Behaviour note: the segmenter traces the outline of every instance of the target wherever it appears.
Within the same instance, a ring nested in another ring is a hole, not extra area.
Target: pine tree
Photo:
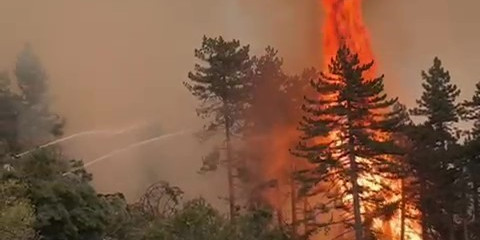
[[[445,70],[442,66],[441,60],[435,56],[433,63],[433,66],[427,71],[429,72],[422,71],[422,78],[424,82],[422,86],[424,90],[420,99],[416,101],[418,106],[411,110],[411,114],[415,116],[423,116],[428,118],[425,124],[430,125],[437,131],[446,133],[441,136],[447,140],[451,140],[451,136],[448,133],[452,130],[451,125],[459,120],[458,114],[460,107],[456,100],[460,93],[460,91],[455,84],[451,83],[451,78],[449,72]]]
[[[27,45],[19,55],[16,63],[15,72],[16,79],[22,95],[22,103],[19,108],[19,118],[20,140],[23,147],[31,147],[42,143],[62,134],[62,129],[65,122],[59,116],[51,112],[48,99],[48,87],[47,83],[48,79],[45,71],[38,58],[34,53],[30,45]]]
[[[389,160],[389,156],[399,154],[399,148],[389,136],[392,130],[396,128],[401,122],[401,111],[393,111],[392,108],[398,99],[389,99],[384,92],[383,76],[373,79],[365,79],[364,74],[373,66],[373,62],[365,64],[361,63],[357,54],[351,52],[347,47],[343,46],[339,50],[329,66],[329,73],[322,73],[319,81],[312,81],[311,85],[319,95],[314,98],[306,98],[306,102],[303,107],[305,115],[299,129],[303,134],[301,140],[293,153],[308,160],[315,167],[298,173],[306,194],[313,195],[323,193],[328,200],[315,207],[320,213],[328,214],[337,209],[341,210],[340,219],[336,219],[333,215],[330,221],[319,224],[319,227],[328,227],[337,224],[343,224],[354,231],[356,240],[365,239],[368,225],[375,217],[379,217],[389,206],[385,205],[385,201],[372,186],[376,184],[381,187],[381,191],[386,191],[388,187],[367,175],[385,175],[395,169],[393,161]],[[360,177],[364,181],[370,181],[371,184],[360,183]]]
[[[183,83],[186,87],[201,103],[197,109],[197,113],[200,117],[210,120],[209,124],[205,126],[207,131],[223,131],[225,138],[226,161],[228,178],[229,200],[230,215],[233,220],[236,214],[236,208],[235,183],[234,179],[236,175],[235,171],[236,165],[234,150],[231,144],[233,136],[238,133],[244,127],[245,121],[245,110],[248,106],[248,98],[251,85],[249,78],[251,74],[252,61],[249,55],[249,46],[242,46],[238,40],[226,41],[221,37],[215,38],[210,38],[204,37],[201,48],[195,50],[195,57],[199,59],[203,64],[196,64],[194,71],[188,74],[190,81]],[[213,154],[213,159],[219,158],[219,154]]]
[[[463,117],[467,120],[473,121],[473,129],[471,130],[472,138],[479,138],[480,136],[480,82],[475,85],[476,89],[474,94],[470,100],[463,103],[464,108],[462,114],[463,112]]]
[[[464,151],[466,161],[467,189],[466,194],[470,203],[468,206],[470,211],[468,215],[469,226],[470,232],[476,236],[474,239],[480,238],[480,178],[479,174],[480,168],[480,138],[475,138],[465,143],[465,153]]]
[[[443,68],[440,59],[434,58],[433,65],[427,72],[422,71],[423,86],[424,90],[421,97],[417,102],[417,106],[410,111],[412,115],[428,118],[424,123],[414,127],[410,135],[412,141],[416,149],[412,155],[411,163],[417,176],[419,197],[418,204],[422,214],[422,230],[424,239],[430,238],[435,234],[440,233],[445,238],[454,239],[455,231],[455,206],[458,202],[459,194],[457,184],[462,167],[458,163],[458,146],[453,131],[453,124],[459,121],[460,105],[455,101],[461,92],[455,84],[451,83],[450,73]]]
[[[407,228],[407,220],[411,220],[413,217],[408,209],[412,206],[412,199],[415,195],[410,187],[412,179],[411,167],[408,163],[409,155],[412,145],[408,138],[406,132],[413,124],[407,109],[403,104],[398,103],[393,106],[394,111],[398,111],[398,114],[400,122],[399,127],[393,135],[393,137],[397,143],[401,147],[404,152],[401,156],[396,159],[399,168],[395,172],[395,177],[399,178],[400,182],[400,200],[398,208],[399,208],[400,220],[400,240],[405,240],[407,235],[406,226]]]
[[[480,176],[477,174],[480,170],[480,106],[480,83],[476,83],[476,90],[474,95],[470,101],[466,103],[469,115],[469,119],[474,121],[474,126],[472,130],[472,140],[468,146],[468,148],[470,151],[470,158],[469,171],[471,175],[473,183],[472,187],[473,193],[474,219],[479,221],[480,217]]]
[[[465,150],[464,155],[466,171],[465,170],[467,191],[466,195],[470,196],[471,216],[471,221],[474,225],[470,229],[480,229],[480,224],[478,220],[480,217],[480,178],[478,174],[480,170],[480,97],[480,82],[477,83],[475,92],[471,99],[463,103],[463,118],[473,122],[473,128],[472,128],[465,144]],[[480,230],[474,231],[477,237],[480,237]]]

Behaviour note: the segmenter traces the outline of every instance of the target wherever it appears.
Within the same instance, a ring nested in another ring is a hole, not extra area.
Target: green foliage
[[[135,208],[131,207],[127,202],[123,195],[124,194],[107,194],[98,196],[102,199],[103,206],[106,216],[107,222],[102,239],[109,240],[138,240],[143,239],[146,230],[149,223],[147,218],[144,213]]]
[[[168,219],[161,219],[153,224],[146,236],[146,240],[218,240],[287,240],[288,236],[284,234],[281,230],[271,226],[272,218],[271,214],[267,211],[255,211],[249,212],[237,218],[234,224],[216,210],[203,199],[199,198],[188,202],[172,217]]]
[[[108,220],[106,217],[105,205],[88,182],[91,178],[85,171],[78,169],[78,161],[67,162],[62,160],[57,156],[52,153],[44,151],[37,151],[30,156],[24,159],[19,159],[14,165],[18,178],[28,185],[28,197],[33,205],[35,210],[35,217],[34,228],[44,239],[48,240],[69,239],[73,240],[92,239],[100,239]],[[70,172],[73,169],[77,170]]]
[[[251,87],[252,63],[249,54],[249,46],[242,46],[238,40],[226,41],[221,37],[215,38],[210,38],[204,37],[201,48],[195,50],[195,57],[201,62],[194,65],[194,72],[189,72],[188,77],[190,81],[184,83],[185,87],[201,102],[197,110],[197,115],[209,121],[205,128],[206,132],[214,132],[221,131],[224,136],[224,146],[218,148],[225,148],[225,161],[219,161],[216,148],[208,157],[204,159],[204,166],[202,170],[213,170],[217,169],[217,164],[221,162],[226,162],[229,194],[230,212],[231,218],[235,217],[237,208],[236,201],[235,185],[237,173],[235,171],[238,167],[240,161],[235,156],[235,150],[231,143],[233,137],[241,133],[246,123],[245,116],[245,112],[249,105],[249,96]]]
[[[252,64],[249,54],[249,46],[242,46],[238,40],[226,41],[221,37],[215,38],[210,38],[204,37],[201,48],[195,50],[195,57],[199,59],[201,63],[195,65],[194,71],[188,74],[190,81],[183,83],[192,94],[201,101],[201,105],[197,109],[197,113],[200,117],[210,119],[210,124],[205,128],[208,130],[226,129],[231,130],[232,133],[239,128],[244,117],[244,113],[249,86],[248,78],[250,74]]]
[[[227,239],[227,226],[228,220],[224,219],[221,215],[202,199],[198,199],[186,203],[184,207],[171,219],[163,220],[158,221],[146,238],[148,240],[164,239],[179,240],[216,240]]]
[[[0,239],[5,240],[23,240],[28,239],[34,236],[33,224],[34,220],[34,210],[30,201],[27,197],[27,187],[19,181],[10,179],[4,179],[0,184]]]
[[[338,53],[329,66],[329,73],[322,73],[320,78],[311,82],[312,87],[318,94],[312,98],[306,98],[306,103],[302,106],[305,113],[299,129],[303,135],[293,154],[309,161],[314,167],[299,172],[298,177],[303,186],[303,193],[309,195],[324,194],[323,201],[315,207],[319,213],[325,214],[326,222],[318,223],[318,227],[327,229],[332,224],[344,224],[347,228],[354,226],[357,233],[356,239],[361,239],[361,234],[364,223],[380,215],[384,208],[390,208],[383,197],[390,187],[373,178],[366,178],[369,174],[373,175],[386,176],[393,174],[398,168],[396,164],[388,158],[401,153],[400,149],[390,136],[400,127],[404,116],[402,109],[392,110],[397,100],[388,98],[384,91],[383,76],[373,79],[365,79],[364,74],[372,67],[373,63],[361,64],[357,55],[345,47],[338,49]],[[370,185],[361,184],[357,181],[361,175],[370,181]],[[329,216],[335,210],[346,212],[338,218]],[[360,213],[360,205],[368,210],[364,213]],[[380,187],[379,191],[370,187],[375,184]],[[353,198],[353,202],[345,203],[347,197]],[[342,183],[342,188],[338,187]]]

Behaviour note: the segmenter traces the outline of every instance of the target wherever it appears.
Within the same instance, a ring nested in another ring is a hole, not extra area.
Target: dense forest
[[[346,46],[340,47],[326,69],[307,68],[301,73],[294,75],[284,72],[282,59],[274,48],[268,46],[262,56],[251,55],[250,47],[237,40],[204,37],[200,47],[193,52],[197,61],[183,83],[187,90],[198,100],[197,115],[205,121],[205,128],[195,136],[202,142],[209,141],[215,143],[210,153],[191,161],[202,161],[201,174],[219,170],[226,172],[228,213],[223,213],[201,198],[185,199],[181,189],[166,182],[153,183],[136,202],[127,202],[121,193],[108,194],[97,193],[90,183],[92,179],[80,160],[66,158],[59,146],[36,148],[63,135],[63,128],[69,121],[54,113],[49,104],[47,74],[31,47],[27,46],[19,55],[14,70],[0,74],[0,137],[1,141],[0,200],[0,239],[11,240],[101,240],[145,240],[176,239],[215,240],[348,239],[363,240],[384,239],[469,240],[480,239],[480,177],[475,172],[480,170],[480,83],[475,86],[475,95],[462,102],[459,98],[460,92],[439,58],[434,58],[431,67],[421,72],[417,87],[423,87],[423,92],[411,110],[384,92],[384,75],[373,76],[374,62],[361,62],[357,54]],[[398,220],[397,229],[386,231],[383,223]],[[290,203],[278,202],[279,193],[286,189]]]

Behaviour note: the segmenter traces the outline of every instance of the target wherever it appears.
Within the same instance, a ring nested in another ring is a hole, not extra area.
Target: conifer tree
[[[435,57],[433,62],[433,66],[427,71],[429,72],[422,71],[422,79],[425,81],[421,84],[424,90],[420,99],[416,101],[418,106],[411,110],[411,114],[415,116],[420,116],[427,117],[425,124],[432,126],[434,130],[445,133],[440,136],[446,140],[451,140],[452,138],[451,132],[453,123],[458,122],[459,118],[458,115],[460,107],[456,100],[460,93],[460,91],[455,84],[451,83],[451,78],[449,72],[444,69],[439,58]]]
[[[467,195],[471,197],[471,217],[473,225],[471,229],[480,229],[480,207],[480,177],[478,173],[480,170],[480,81],[476,86],[475,92],[471,99],[463,103],[464,110],[463,114],[463,118],[473,122],[473,128],[472,128],[465,144],[465,150],[464,155],[468,189],[467,190]],[[480,230],[476,230],[474,233],[478,237],[480,237]]]
[[[453,124],[459,121],[460,106],[456,101],[461,91],[451,81],[450,73],[444,69],[439,58],[434,58],[433,65],[428,71],[422,71],[423,86],[424,90],[421,97],[417,102],[417,106],[410,111],[412,115],[428,118],[425,122],[414,127],[411,138],[416,148],[411,160],[417,176],[419,196],[419,207],[422,213],[422,233],[425,240],[439,233],[446,238],[454,239],[455,231],[455,206],[458,202],[459,194],[456,184],[461,168],[458,163],[458,146],[453,131]]]
[[[189,73],[188,76],[190,81],[183,83],[186,87],[201,103],[197,109],[197,113],[200,117],[210,120],[208,125],[205,126],[206,130],[211,131],[222,130],[225,138],[226,161],[228,178],[229,200],[229,207],[232,220],[236,214],[235,177],[237,174],[235,171],[236,165],[235,156],[231,142],[235,134],[238,134],[245,124],[245,110],[248,106],[248,98],[251,85],[250,80],[252,63],[249,53],[249,46],[242,46],[238,40],[226,41],[221,37],[213,38],[204,37],[201,48],[195,50],[195,57],[199,59],[202,64],[195,64],[194,71]],[[212,154],[217,158],[219,154]]]
[[[383,175],[394,169],[394,162],[387,157],[400,153],[399,149],[389,135],[401,122],[401,110],[395,111],[391,109],[398,99],[389,99],[384,92],[383,75],[373,79],[365,79],[364,74],[373,66],[373,62],[367,63],[361,63],[357,54],[350,51],[347,47],[342,46],[330,63],[328,73],[322,73],[320,78],[310,83],[318,95],[307,99],[303,107],[305,114],[299,128],[303,134],[301,140],[293,153],[308,160],[315,167],[299,172],[299,180],[303,183],[305,192],[309,195],[324,194],[326,200],[314,208],[331,221],[320,223],[319,227],[327,228],[336,224],[341,224],[354,231],[356,240],[366,239],[366,233],[370,231],[368,226],[372,219],[383,214],[388,207],[378,193],[378,189],[373,189],[371,184],[360,183],[359,179],[376,184],[385,192],[388,187],[372,178],[368,178],[367,175]],[[340,209],[343,213],[338,218],[334,217],[332,211]]]
[[[480,137],[480,82],[476,84],[475,94],[474,92],[474,94],[470,100],[464,102],[463,106],[465,107],[463,114],[464,115],[463,117],[467,120],[473,121],[473,129],[471,130],[472,138],[475,139]]]
[[[480,83],[477,83],[475,93],[471,100],[466,102],[467,112],[469,120],[474,120],[473,125],[471,141],[467,144],[469,151],[470,155],[469,170],[472,178],[472,182],[474,214],[474,219],[480,219],[480,177],[478,173],[480,170],[480,105]]]
[[[31,46],[27,45],[19,55],[16,63],[15,72],[16,80],[21,92],[22,102],[19,108],[19,132],[21,144],[25,147],[31,147],[45,142],[51,140],[51,138],[61,135],[64,122],[59,116],[51,112],[49,104],[48,93],[48,79],[46,73],[37,56],[35,55]]]

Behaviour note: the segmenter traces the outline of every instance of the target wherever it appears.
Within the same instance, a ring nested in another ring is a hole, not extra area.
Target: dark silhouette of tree
[[[418,207],[421,211],[422,233],[424,239],[436,238],[439,234],[442,238],[455,239],[455,216],[458,211],[456,205],[460,204],[459,181],[461,177],[460,148],[454,133],[453,124],[459,121],[460,106],[456,101],[461,91],[451,82],[450,73],[443,68],[440,59],[434,57],[433,65],[427,72],[422,70],[423,92],[421,97],[417,102],[417,106],[410,111],[413,116],[427,117],[425,122],[412,127],[409,135],[415,147],[412,152],[410,160],[416,175],[418,197]]]
[[[421,97],[417,102],[417,106],[411,110],[411,114],[415,116],[420,116],[427,117],[425,124],[430,125],[437,131],[445,133],[441,136],[447,140],[451,140],[451,134],[449,134],[452,129],[451,127],[453,123],[458,122],[459,118],[458,114],[460,107],[456,100],[460,93],[460,91],[455,84],[451,83],[450,73],[443,68],[440,59],[436,57],[433,62],[433,66],[427,71],[429,72],[422,71],[422,79],[425,81],[421,84],[424,90]]]
[[[237,174],[235,170],[238,164],[232,145],[232,138],[241,131],[245,123],[245,110],[248,106],[248,96],[251,86],[251,80],[250,82],[252,62],[249,55],[249,46],[242,46],[238,40],[226,41],[221,37],[215,38],[210,38],[204,37],[201,48],[195,50],[195,56],[201,62],[195,65],[195,71],[188,73],[189,81],[183,83],[186,87],[201,103],[197,110],[197,114],[201,117],[209,120],[209,124],[205,126],[207,131],[223,131],[225,142],[225,155],[228,179],[230,214],[232,219],[235,217],[237,208],[236,203],[235,184],[235,178]],[[206,159],[207,165],[206,170],[215,169],[220,155],[215,152]]]
[[[478,173],[480,170],[480,83],[477,83],[475,87],[475,92],[471,99],[464,102],[462,107],[462,115],[463,119],[473,122],[473,126],[469,133],[464,146],[464,153],[462,165],[465,168],[462,175],[464,190],[463,196],[465,201],[464,206],[464,217],[462,218],[464,223],[464,229],[467,229],[470,234],[475,236],[470,236],[471,239],[480,238],[480,213],[480,177]]]

